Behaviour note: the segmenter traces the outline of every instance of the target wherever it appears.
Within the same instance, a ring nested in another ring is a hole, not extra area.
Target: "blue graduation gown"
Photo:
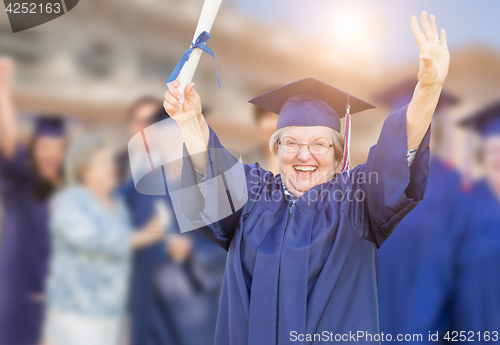
[[[446,166],[443,161],[436,157],[431,157],[430,164],[430,173],[424,201],[420,204],[407,216],[400,223],[393,234],[378,251],[379,275],[379,292],[380,328],[381,332],[390,334],[394,337],[398,334],[404,334],[408,329],[414,301],[417,276],[422,267],[424,258],[430,255],[429,251],[443,241],[448,240],[442,233],[448,228],[456,210],[454,206],[459,194],[460,186],[460,175],[456,170]]]
[[[200,233],[192,232],[181,235],[190,237],[193,246],[190,257],[183,263],[176,263],[169,257],[164,241],[139,250],[135,253],[131,289],[130,307],[131,313],[131,345],[212,345],[214,339],[219,297],[225,263],[226,252]],[[170,197],[144,195],[137,192],[131,179],[120,189],[130,209],[133,223],[136,228],[144,226],[154,214],[154,204],[159,198],[172,209]],[[180,233],[176,220],[167,230],[172,233]]]
[[[33,196],[32,174],[27,161],[27,153],[23,146],[18,146],[13,157],[8,160],[0,156],[0,191],[4,210],[0,246],[0,345],[36,344],[40,341],[44,310],[44,304],[33,300],[30,295],[44,293],[44,285],[47,274],[49,254],[48,212],[47,201],[36,201]]]
[[[447,240],[442,242],[427,259],[425,268],[421,273],[418,280],[415,312],[411,323],[412,331],[427,334],[428,330],[439,329],[441,343],[447,331],[458,331],[457,342],[460,338],[460,331],[464,331],[466,338],[477,344],[500,341],[500,273],[498,266],[500,259],[500,201],[492,192],[486,181],[482,180],[475,184],[472,191],[462,197],[455,212],[456,218],[446,233]],[[484,338],[484,332],[490,332],[490,342]],[[481,337],[476,333],[481,331]],[[450,333],[450,339],[454,334]],[[496,331],[496,336],[492,333]]]
[[[152,323],[151,319],[153,314],[152,310],[155,304],[155,297],[154,275],[159,266],[166,258],[165,253],[164,244],[160,242],[144,248],[135,251],[133,258],[133,267],[131,280],[129,305],[131,316],[131,331],[130,340],[132,345],[147,345],[152,344]],[[140,194],[136,191],[133,180],[129,179],[119,190],[122,195],[130,212],[131,219],[134,229],[139,229],[145,225],[151,218],[154,214],[154,203],[157,197]]]
[[[236,344],[320,344],[318,337],[301,339],[298,335],[330,333],[350,336],[350,332],[363,331],[376,336],[379,330],[377,298],[377,250],[405,215],[413,209],[423,198],[429,170],[429,130],[421,144],[411,169],[407,165],[406,106],[386,118],[378,144],[371,148],[367,162],[331,181],[313,187],[298,199],[292,208],[292,200],[284,197],[281,175],[275,176],[259,167],[258,163],[243,166],[247,183],[248,199],[243,207],[219,221],[211,223],[209,219],[220,219],[217,201],[228,196],[214,184],[206,183],[206,203],[202,204],[201,192],[195,188],[187,188],[196,184],[196,173],[189,158],[184,159],[181,185],[180,204],[183,214],[208,237],[228,251],[228,256],[221,295],[215,345]],[[234,158],[223,147],[211,128],[207,166],[207,181],[227,171],[234,164]],[[355,199],[352,192],[358,192],[359,199]],[[380,343],[375,338],[366,343]]]

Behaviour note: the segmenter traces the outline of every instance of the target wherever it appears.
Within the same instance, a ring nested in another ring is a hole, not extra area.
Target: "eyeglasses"
[[[325,154],[329,152],[329,150],[333,145],[326,142],[326,140],[320,140],[307,144],[302,144],[293,139],[285,138],[287,139],[280,140],[278,143],[281,147],[284,152],[293,153],[299,152],[304,145],[308,147],[309,151],[313,154]]]

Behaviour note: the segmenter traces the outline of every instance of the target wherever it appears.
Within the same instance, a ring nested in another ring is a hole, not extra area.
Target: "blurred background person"
[[[249,164],[256,162],[258,162],[263,169],[273,172],[273,174],[279,174],[279,167],[269,148],[269,140],[276,130],[277,126],[278,118],[274,113],[260,107],[254,106],[253,109],[253,119],[260,133],[261,141],[257,147],[243,157],[244,163]],[[270,90],[277,88],[278,86],[270,88],[256,94],[261,94]]]
[[[447,340],[485,344],[498,341],[500,336],[500,272],[498,268],[500,261],[500,102],[495,102],[460,122],[461,126],[480,135],[480,144],[478,157],[484,176],[475,182],[461,199],[455,211],[456,219],[447,232],[447,240],[432,249],[433,255],[427,258],[425,266],[418,278],[418,293],[415,303],[418,307],[412,319],[411,330],[417,332],[426,332],[440,328],[450,332],[440,332],[441,343]],[[468,165],[472,161],[467,159]]]
[[[443,235],[451,223],[455,210],[455,202],[460,196],[460,174],[450,163],[452,158],[450,148],[454,146],[450,115],[450,107],[457,103],[458,99],[443,89],[432,122],[430,147],[432,152],[429,167],[430,172],[424,199],[408,216],[404,218],[387,241],[378,249],[379,283],[378,294],[381,332],[392,335],[403,334],[407,331],[412,314],[418,306],[413,303],[417,287],[416,282],[419,272],[422,268],[422,262],[428,255],[432,255],[429,250],[439,250],[439,246],[432,243],[448,240]],[[410,79],[395,84],[394,86],[376,95],[377,100],[394,111],[408,103],[412,96],[417,80]]]
[[[154,275],[159,265],[165,258],[165,240],[143,247],[135,252],[132,259],[132,272],[129,303],[130,319],[130,344],[148,344],[156,338],[154,334],[154,319],[153,315],[156,293],[154,283]],[[154,196],[142,194],[136,190],[131,171],[128,149],[123,149],[118,156],[121,180],[120,192],[130,213],[132,226],[137,229],[143,226],[156,216],[157,212],[156,206],[158,202],[167,203],[168,197],[164,196]],[[128,111],[128,120],[129,138],[133,136],[154,123],[156,114],[162,102],[153,97],[147,96],[139,99],[132,104]],[[172,225],[170,220],[163,231],[168,231]],[[171,207],[163,205],[167,212],[171,210]],[[167,323],[163,320],[158,321],[162,323]],[[142,163],[148,165],[150,161]]]
[[[150,245],[161,240],[164,236],[163,227],[159,218],[154,217],[138,231],[132,231],[127,210],[122,200],[115,192],[118,180],[115,162],[111,152],[103,140],[95,136],[86,136],[77,142],[70,150],[65,165],[68,188],[57,194],[52,204],[50,225],[53,247],[48,284],[48,308],[46,328],[46,338],[51,345],[73,345],[77,344],[94,345],[116,345],[120,343],[124,328],[131,264],[132,250]]]
[[[15,114],[10,87],[10,81],[14,68],[14,61],[5,57],[0,59],[0,191],[4,211],[0,247],[0,345],[36,344],[40,341],[44,310],[44,287],[49,256],[48,211],[47,201],[52,194],[62,184],[62,164],[66,146],[63,119],[57,116],[45,116],[35,117],[34,131],[27,145],[20,138],[19,124]]]
[[[154,118],[161,104],[160,100],[152,96],[143,96],[130,105],[127,111],[128,133],[130,137],[140,132],[145,128],[154,123]],[[120,183],[130,182],[131,176],[131,170],[128,149],[126,148],[120,151],[117,156],[118,172]]]
[[[174,215],[172,202],[169,195],[147,195],[137,192],[130,169],[134,169],[126,158],[127,163],[122,165],[126,177],[120,190],[131,213],[133,227],[141,227],[158,213],[158,206],[169,215],[165,230],[168,234],[164,241],[152,244],[139,250],[134,253],[130,304],[131,320],[131,345],[194,345],[213,344],[214,339],[219,296],[227,253],[195,230],[182,235]],[[129,132],[130,138],[149,126],[167,119],[168,115],[164,110],[161,102],[152,97],[147,96],[141,98],[132,104],[129,111]],[[169,176],[168,181],[176,180],[180,176]],[[165,138],[160,138],[159,143],[166,143]],[[165,173],[173,169],[164,169]],[[156,141],[152,139],[149,144]]]

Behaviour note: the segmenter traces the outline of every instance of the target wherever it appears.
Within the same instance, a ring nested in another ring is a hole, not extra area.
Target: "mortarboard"
[[[66,125],[65,120],[62,116],[56,115],[39,115],[34,118],[34,131],[33,136],[64,136],[66,131]]]
[[[279,115],[277,129],[289,126],[325,126],[330,127],[339,132],[341,128],[340,119],[346,116],[346,126],[344,142],[344,157],[342,165],[341,172],[347,171],[349,167],[350,116],[352,114],[376,107],[356,97],[313,78],[305,78],[267,92],[250,100],[249,102],[260,107]]]
[[[472,189],[472,172],[471,168],[472,164],[472,156],[473,136],[474,132],[478,133],[482,139],[495,135],[500,136],[500,102],[495,102],[459,122],[459,126],[466,128],[467,133],[464,164],[465,166],[465,172],[463,176],[462,187],[466,191]]]
[[[478,133],[483,138],[493,135],[500,135],[500,102],[496,102],[484,108],[463,120],[459,122],[460,126],[470,129]]]
[[[347,93],[313,78],[306,78],[301,80],[291,83],[267,92],[250,100],[249,102],[274,113],[279,114],[277,129],[287,126],[328,126],[340,132],[340,119],[346,115],[346,104],[350,106],[350,113],[352,114],[376,107],[368,103]]]
[[[388,107],[394,111],[399,109],[409,103],[413,97],[413,93],[418,82],[416,79],[407,79],[398,83],[375,95],[375,100]],[[438,104],[436,108],[436,112],[440,111],[445,105],[449,106],[458,104],[460,99],[444,90],[441,93]]]

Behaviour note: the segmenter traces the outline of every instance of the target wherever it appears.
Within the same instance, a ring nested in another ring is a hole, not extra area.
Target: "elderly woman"
[[[162,227],[159,220],[155,218],[142,229],[134,233],[130,225],[127,212],[121,199],[114,194],[117,182],[117,175],[113,156],[103,141],[97,137],[88,136],[80,140],[69,152],[66,167],[66,171],[69,188],[59,193],[54,199],[50,225],[52,235],[53,249],[48,286],[48,314],[46,328],[46,337],[50,345],[73,345],[77,344],[108,345],[119,345],[126,308],[132,249],[149,245],[163,239]]]
[[[445,31],[439,37],[434,17],[422,12],[422,33],[416,18],[412,16],[412,28],[420,49],[420,65],[417,84],[411,102],[387,118],[377,145],[371,149],[366,163],[336,175],[335,170],[342,155],[341,148],[339,104],[350,100],[352,113],[371,107],[362,101],[311,78],[305,79],[277,89],[256,98],[253,102],[279,114],[278,131],[270,145],[278,160],[280,172],[276,177],[254,164],[241,166],[246,178],[247,198],[242,208],[237,207],[241,186],[235,184],[234,161],[203,118],[200,100],[191,83],[187,85],[183,104],[178,81],[170,82],[164,106],[180,127],[185,139],[185,148],[191,159],[184,160],[180,199],[180,206],[184,216],[215,242],[229,251],[220,303],[215,344],[220,345],[318,343],[322,341],[362,341],[368,343],[378,343],[377,269],[376,252],[402,218],[423,198],[428,172],[430,123],[448,70],[449,60]],[[203,189],[190,188],[202,174],[206,175]],[[223,205],[229,204],[231,212],[224,213]],[[205,194],[204,204],[196,201]],[[414,158],[411,170],[408,155]]]

